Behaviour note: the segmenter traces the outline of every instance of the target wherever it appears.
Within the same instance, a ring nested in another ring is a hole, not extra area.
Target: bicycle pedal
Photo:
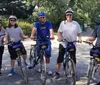
[[[32,66],[27,67],[30,69],[31,69],[34,67]]]

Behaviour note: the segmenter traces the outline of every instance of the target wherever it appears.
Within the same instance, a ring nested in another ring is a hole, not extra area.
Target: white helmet
[[[12,15],[8,18],[11,19],[16,19],[17,21],[17,17],[13,15]]]
[[[64,12],[66,13],[70,13],[68,12],[73,13],[73,10],[70,8],[69,8]]]

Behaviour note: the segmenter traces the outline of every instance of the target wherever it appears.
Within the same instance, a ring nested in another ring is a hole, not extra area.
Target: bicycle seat
[[[37,45],[35,44],[31,44],[32,47]]]
[[[44,49],[48,48],[48,45],[46,44],[42,44],[44,45],[40,45],[40,49]]]

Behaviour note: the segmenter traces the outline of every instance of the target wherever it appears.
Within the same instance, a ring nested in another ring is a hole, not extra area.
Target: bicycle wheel
[[[30,52],[29,63],[30,61],[30,67],[29,68],[33,67],[36,62],[36,57],[37,59],[36,54],[36,45],[35,45],[31,47]]]
[[[27,70],[25,63],[25,59],[24,61],[23,56],[19,56],[17,59],[18,63],[18,65],[20,69],[22,76],[23,80],[24,78],[25,83],[28,83],[28,79]]]
[[[96,59],[91,59],[89,68],[88,73],[88,77],[87,75],[88,78],[87,85],[90,85],[90,81],[92,77],[94,68],[95,60]]]
[[[46,81],[46,60],[44,56],[43,57],[43,53],[41,53],[40,56],[41,56],[40,59],[40,63],[41,75],[40,77],[42,85],[45,85]]]
[[[75,85],[76,83],[76,76],[75,65],[72,59],[67,59],[69,60],[66,60],[64,69],[65,77],[67,83],[71,83],[68,85]]]

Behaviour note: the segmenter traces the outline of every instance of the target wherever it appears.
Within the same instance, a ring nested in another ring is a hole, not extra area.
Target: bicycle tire
[[[94,65],[95,61],[96,60],[92,59],[91,58],[90,65],[88,73],[88,77],[87,75],[88,78],[87,85],[90,85],[90,80],[91,80],[94,68]]]
[[[37,60],[36,55],[36,45],[33,45],[35,46],[31,48],[30,51],[30,58],[29,56],[30,67],[34,66],[35,62],[36,64],[36,58]]]
[[[40,57],[41,55],[40,60],[40,67],[41,71],[40,78],[42,85],[45,85],[46,83],[46,60],[44,55],[42,54],[44,53],[40,53]]]
[[[68,82],[68,79],[73,80],[69,82],[72,83],[69,85],[76,85],[76,76],[75,65],[72,59],[68,59],[65,63],[64,71],[66,82]],[[69,76],[70,74],[70,78]],[[71,78],[73,79],[70,79]]]
[[[24,61],[23,56],[18,57],[18,58],[17,62],[18,60],[18,65],[22,74],[22,77],[26,84],[28,83],[28,79],[27,70],[25,63],[24,64],[25,60]],[[23,59],[23,60],[22,61],[22,59]]]

